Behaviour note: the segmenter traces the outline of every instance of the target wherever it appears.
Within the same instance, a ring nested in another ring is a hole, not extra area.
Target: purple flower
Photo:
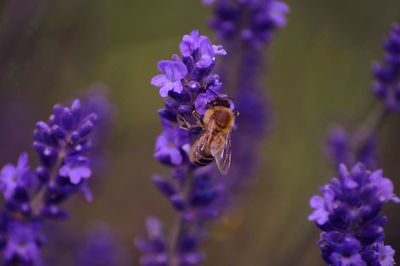
[[[77,263],[73,265],[84,266],[104,266],[125,265],[124,260],[124,254],[122,251],[120,243],[111,227],[105,224],[99,223],[95,223],[89,225],[83,242],[78,248],[78,253],[76,262]]]
[[[260,144],[266,136],[271,126],[273,115],[265,93],[264,80],[266,61],[265,52],[278,29],[286,24],[286,15],[290,9],[285,3],[274,0],[263,0],[259,1],[249,0],[217,0],[213,1],[202,1],[206,4],[214,3],[214,10],[213,15],[209,20],[209,24],[219,39],[229,52],[220,68],[221,80],[229,90],[228,94],[235,98],[235,108],[241,113],[234,122],[238,129],[232,137],[232,149],[240,152],[232,152],[232,168],[226,177],[220,177],[218,182],[224,189],[208,209],[213,210],[214,214],[219,215],[234,207],[237,202],[237,193],[245,188],[254,177],[260,163]],[[207,100],[207,95],[200,95],[196,103],[200,105]],[[198,112],[206,110],[197,107]]]
[[[385,107],[391,110],[400,111],[400,25],[395,22],[392,26],[392,30],[387,39],[385,40],[383,45],[386,53],[383,62],[379,63],[375,61],[372,65],[372,72],[375,79],[372,85],[372,89],[375,95],[385,103]]]
[[[136,239],[135,244],[136,246],[143,254],[140,260],[140,265],[171,265],[168,263],[177,262],[177,265],[193,265],[201,263],[204,259],[204,254],[200,251],[198,249],[200,242],[199,236],[197,234],[193,234],[186,231],[182,232],[177,242],[175,253],[169,255],[166,240],[163,230],[161,221],[153,217],[149,217],[146,222],[148,234],[148,240],[142,239]]]
[[[81,156],[78,156],[74,157],[67,157],[64,162],[64,165],[60,168],[59,172],[60,176],[67,177],[70,179],[71,183],[76,185],[79,184],[82,179],[85,179],[90,177],[92,173],[90,167],[90,161],[88,158]]]
[[[70,107],[64,107],[61,105],[54,105],[54,113],[50,118],[48,124],[41,122],[37,123],[37,128],[34,132],[34,137],[35,141],[33,146],[39,154],[42,162],[42,167],[38,173],[43,176],[42,180],[53,183],[52,188],[46,188],[52,190],[53,199],[49,199],[48,204],[53,204],[53,200],[59,200],[59,197],[55,196],[57,190],[63,199],[69,194],[75,191],[87,191],[85,184],[82,180],[89,178],[92,172],[90,166],[92,161],[84,155],[92,148],[90,134],[94,127],[98,116],[94,113],[87,114],[83,116],[79,99],[75,100]],[[58,170],[58,175],[52,176],[47,176],[55,166]],[[65,178],[70,181],[65,183]],[[58,187],[53,187],[55,183]],[[54,182],[57,180],[61,182]]]
[[[225,55],[226,51],[219,45],[213,45],[208,37],[199,35],[199,31],[195,30],[189,35],[185,35],[179,46],[182,56],[182,62],[177,55],[173,57],[173,61],[161,61],[158,68],[166,74],[153,77],[152,84],[161,87],[160,96],[167,98],[163,101],[166,108],[158,111],[161,118],[162,134],[157,138],[154,157],[164,164],[173,168],[171,172],[171,177],[162,177],[155,174],[152,179],[157,188],[169,201],[178,215],[179,223],[172,231],[177,233],[169,241],[165,238],[161,221],[155,218],[147,219],[148,240],[136,239],[136,245],[142,253],[140,265],[194,265],[202,262],[205,256],[200,250],[200,245],[204,236],[202,220],[215,217],[217,213],[211,205],[219,196],[223,189],[212,177],[213,166],[198,168],[189,161],[190,148],[196,138],[203,130],[198,116],[203,116],[207,110],[207,103],[217,97],[224,97],[220,92],[222,85],[218,74],[214,74],[213,70],[216,64],[216,55]],[[161,69],[160,65],[166,63],[182,66],[186,69],[179,70],[179,79],[174,73],[173,78],[169,78],[167,73]],[[188,130],[181,129],[186,125]],[[174,86],[179,89],[169,89]]]
[[[140,260],[141,265],[168,265],[169,260],[167,250],[166,242],[163,230],[161,221],[154,217],[148,217],[146,223],[148,235],[148,240],[142,239],[137,239],[135,242],[136,247],[144,254]]]
[[[390,266],[395,265],[394,260],[394,256],[395,252],[390,246],[386,245],[386,246],[381,242],[368,246],[363,253],[363,257],[368,264],[369,265],[374,265],[374,263],[378,263],[375,265]]]
[[[167,97],[169,92],[172,91],[178,93],[182,93],[183,87],[181,80],[187,75],[187,70],[184,64],[180,60],[178,56],[173,56],[172,61],[163,60],[158,63],[158,69],[165,74],[156,75],[151,81],[151,84],[155,86],[160,87],[160,91],[159,92],[161,97]]]
[[[198,49],[200,36],[199,37],[199,32],[198,30],[194,30],[189,34],[191,35],[184,35],[182,39],[182,41],[179,46],[181,53],[183,57],[189,57],[193,56],[197,49]]]
[[[15,190],[18,186],[23,187],[28,185],[29,180],[29,170],[30,168],[28,164],[28,157],[26,153],[22,153],[20,156],[16,168],[14,165],[10,164],[5,165],[1,170],[0,179],[0,186],[4,193],[4,197],[9,200],[13,195]]]
[[[287,21],[286,16],[289,13],[290,9],[288,5],[283,2],[277,1],[271,1],[270,7],[269,10],[269,15],[272,22],[273,20],[273,24],[277,26],[278,27],[282,27],[286,26]]]
[[[193,30],[190,35],[184,35],[183,39],[179,46],[181,52],[183,57],[188,57],[195,56],[198,49],[200,53],[200,61],[197,63],[200,67],[205,68],[209,67],[212,63],[212,60],[215,55],[226,55],[226,51],[222,47],[222,45],[213,45],[207,36],[199,36],[199,30]]]
[[[207,110],[206,103],[215,98],[215,95],[213,93],[209,92],[205,92],[198,95],[195,102],[195,107],[199,114],[203,115],[205,114]]]
[[[199,45],[200,59],[198,63],[197,61],[197,65],[201,68],[206,68],[210,66],[213,62],[215,54],[216,55],[226,55],[226,51],[223,49],[221,45],[212,45],[210,40],[205,36],[201,36],[199,40]]]
[[[191,113],[194,109],[192,104],[196,99],[199,94],[211,89],[217,91],[220,89],[221,85],[218,74],[211,74],[216,62],[215,55],[225,55],[226,52],[221,45],[213,45],[210,41],[208,37],[199,34],[198,30],[194,30],[188,35],[184,35],[182,41],[179,46],[182,54],[182,62],[177,55],[172,56],[172,61],[163,60],[159,62],[158,67],[164,74],[156,76],[152,79],[151,84],[160,87],[160,93],[161,97],[166,98],[165,103],[165,107],[170,111],[161,110],[159,114],[176,123],[176,113]]]
[[[251,49],[261,50],[263,46],[271,40],[275,30],[286,25],[286,16],[289,11],[289,7],[284,2],[273,0],[263,0],[259,1],[245,0],[225,1],[227,0],[217,0],[213,1],[202,1],[206,4],[210,4],[212,2],[216,2],[214,15],[210,20],[210,25],[216,32],[219,38],[229,43],[237,40],[237,37]]]
[[[328,185],[321,187],[320,191],[322,192],[323,196],[324,197],[322,197],[318,195],[313,196],[310,200],[310,205],[315,211],[310,215],[309,216],[309,220],[317,220],[315,221],[319,224],[323,224],[325,223],[329,220],[329,216],[333,209],[334,192],[330,189]]]
[[[356,253],[349,256],[340,254],[340,253],[335,252],[331,254],[330,259],[332,261],[333,265],[349,265],[367,266],[366,262],[362,260],[362,258],[360,254]]]
[[[167,164],[176,165],[181,164],[183,160],[184,146],[188,144],[189,141],[188,136],[188,132],[182,129],[177,126],[173,126],[171,122],[167,121],[168,120],[161,119],[162,124],[163,128],[163,133],[157,138],[154,157],[158,159],[162,162]]]
[[[383,204],[389,201],[400,202],[400,200],[393,192],[393,186],[391,181],[387,178],[383,177],[381,169],[373,172],[367,171],[363,163],[357,163],[349,173],[344,163],[339,166],[339,178],[334,178],[326,185],[321,188],[322,196],[313,196],[310,201],[310,205],[315,211],[307,217],[310,221],[315,220],[318,227],[324,231],[318,243],[321,249],[323,258],[328,264],[341,265],[368,265],[380,265],[380,260],[392,261],[394,253],[390,247],[382,248],[384,236],[383,227],[387,220],[385,216],[379,216],[379,212]],[[380,252],[386,254],[391,258],[375,256],[373,255]]]
[[[336,167],[341,163],[345,164],[346,166],[350,166],[357,162],[361,162],[369,169],[374,169],[376,165],[377,161],[377,147],[376,134],[368,134],[368,139],[362,139],[358,136],[359,131],[356,131],[352,134],[348,134],[343,127],[338,125],[333,125],[328,131],[328,135],[326,141],[325,149],[327,156],[330,160],[332,164]]]
[[[196,234],[189,234],[185,233],[181,238],[178,244],[178,246],[179,256],[175,260],[179,261],[179,265],[194,265],[202,263],[204,261],[205,255],[200,251],[198,249],[200,242],[199,236]]]
[[[40,252],[39,248],[40,240],[39,236],[40,232],[40,223],[34,222],[23,224],[19,221],[15,221],[8,224],[8,241],[6,246],[3,251],[3,254],[6,261],[18,260],[21,263],[31,263],[34,265],[38,265],[40,261]]]
[[[5,262],[11,265],[41,265],[40,253],[39,249],[43,242],[40,232],[41,223],[47,219],[64,219],[69,217],[68,212],[60,208],[60,204],[73,194],[82,191],[90,201],[91,195],[86,185],[86,181],[91,175],[91,159],[87,156],[92,147],[91,134],[97,120],[97,114],[82,110],[80,100],[74,100],[70,106],[65,107],[60,104],[55,105],[52,114],[47,123],[41,121],[36,124],[36,128],[33,133],[34,140],[33,147],[39,155],[40,164],[33,173],[29,171],[27,154],[23,153],[19,158],[17,166],[9,164],[2,168],[0,178],[0,187],[4,192],[6,198],[0,219],[0,231],[1,247],[3,251]]]

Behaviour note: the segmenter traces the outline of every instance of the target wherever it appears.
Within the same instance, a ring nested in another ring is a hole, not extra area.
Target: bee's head
[[[211,109],[218,106],[225,107],[229,109],[230,108],[230,104],[228,98],[218,97],[216,97],[207,103],[207,108],[210,109]]]

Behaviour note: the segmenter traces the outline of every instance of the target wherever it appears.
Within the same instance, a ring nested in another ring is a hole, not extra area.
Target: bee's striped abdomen
[[[214,161],[214,158],[211,153],[210,148],[209,149],[210,144],[206,144],[208,145],[193,145],[191,150],[191,154],[190,158],[192,162],[193,163],[199,166],[205,166],[209,164]],[[212,135],[207,135],[209,136],[207,140],[211,143],[213,139],[214,139]]]
[[[192,162],[195,164],[199,166],[205,166],[209,164],[214,161],[214,157],[210,154],[205,153],[201,151],[198,151],[198,155],[194,161]]]

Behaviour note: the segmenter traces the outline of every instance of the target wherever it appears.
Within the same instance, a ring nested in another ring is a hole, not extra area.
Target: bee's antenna
[[[208,90],[216,96],[219,97],[219,96],[216,92],[209,88],[206,88],[206,90]]]
[[[210,88],[206,88],[206,90],[208,90],[212,93],[217,97],[220,97],[220,95],[211,89]],[[229,100],[234,101],[234,98],[226,96],[227,97],[223,97],[224,99],[228,99]]]

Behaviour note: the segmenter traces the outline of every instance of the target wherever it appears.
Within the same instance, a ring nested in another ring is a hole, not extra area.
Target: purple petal
[[[201,68],[206,68],[210,66],[213,62],[213,61],[212,57],[211,57],[207,55],[202,55],[200,61],[197,62],[196,65]]]
[[[168,92],[174,88],[173,83],[169,82],[167,83],[161,88],[160,88],[159,92],[160,96],[164,98],[168,96]]]
[[[85,197],[88,202],[92,202],[93,200],[93,195],[90,189],[85,185],[84,185],[80,187],[80,190],[84,193]]]
[[[172,82],[173,91],[177,93],[181,93],[183,90],[183,86],[181,82],[182,81],[177,81],[173,83]]]
[[[201,36],[199,42],[199,50],[202,57],[204,56],[213,57],[214,57],[215,53],[214,54],[214,49],[212,45],[210,40],[205,36]]]
[[[223,48],[223,46],[221,45],[213,45],[214,54],[221,55],[225,56],[227,53]]]
[[[161,74],[159,75],[158,75],[152,78],[151,83],[153,85],[159,87],[163,87],[166,83],[170,82],[169,81],[165,74]]]
[[[177,165],[179,165],[182,161],[183,160],[181,152],[177,149],[169,149],[170,157],[171,155],[171,160],[172,164]]]
[[[183,56],[188,57],[192,55],[194,51],[198,48],[199,36],[199,31],[197,30],[193,30],[190,35],[184,35],[182,41],[179,46],[180,48],[180,50]]]
[[[59,175],[64,177],[68,177],[69,173],[69,165],[65,165],[61,167],[59,171]]]
[[[1,171],[1,179],[4,179],[6,175],[7,176],[14,175],[16,171],[16,167],[15,169],[14,165],[10,164],[6,164],[5,167],[4,165]]]
[[[206,103],[215,98],[215,95],[214,95],[210,93],[200,93],[196,99],[195,103],[195,107],[199,114],[203,115],[206,113],[207,109]]]
[[[167,138],[163,135],[161,135],[157,137],[155,148],[155,151],[158,151],[164,147],[168,146],[169,143]]]
[[[269,9],[269,14],[271,18],[276,25],[276,26],[281,27],[285,26],[287,22],[286,15],[290,10],[288,4],[287,6],[284,2],[274,1],[271,4],[270,11]]]
[[[69,176],[71,183],[77,185],[81,180],[81,176],[79,172],[80,171],[75,171],[75,169],[71,169],[69,172]]]
[[[21,154],[19,158],[17,168],[22,170],[22,169],[26,168],[28,161],[28,157],[27,152],[26,154],[25,152]]]
[[[316,220],[316,222],[320,225],[321,225],[327,222],[329,217],[329,213],[325,208],[325,201],[323,197],[319,196],[313,196],[310,200],[310,206],[315,209],[313,213],[308,216],[308,220],[313,221],[311,220]]]

